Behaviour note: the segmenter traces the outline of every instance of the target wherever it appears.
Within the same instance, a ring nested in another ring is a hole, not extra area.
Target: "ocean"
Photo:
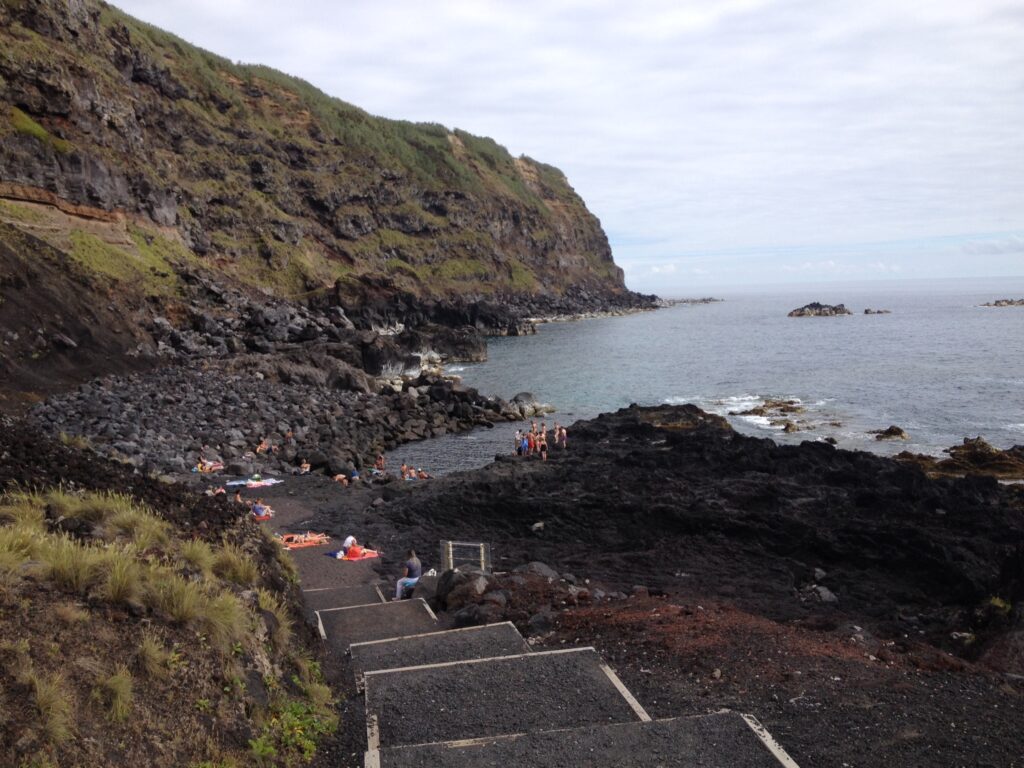
[[[692,403],[708,411],[726,416],[738,431],[786,443],[833,438],[839,447],[893,454],[903,450],[939,455],[943,449],[979,434],[998,448],[1024,443],[1024,307],[984,308],[981,304],[1001,298],[1024,298],[1024,279],[893,281],[861,284],[781,287],[762,290],[726,290],[713,294],[725,301],[711,304],[687,304],[634,315],[541,325],[536,336],[490,339],[487,363],[450,365],[447,371],[483,393],[508,398],[525,391],[558,408],[546,421],[567,424],[635,403],[643,405]],[[406,445],[393,452],[394,464],[404,460],[440,474],[484,465],[500,452],[511,452],[515,423]],[[788,434],[768,416],[733,415],[769,400],[796,401],[803,412],[786,416],[802,429]],[[813,301],[831,304],[844,303],[854,315],[831,318],[788,318],[788,311]],[[909,433],[909,440],[879,441],[869,431],[897,425]],[[863,315],[864,308],[891,310],[891,314]]]

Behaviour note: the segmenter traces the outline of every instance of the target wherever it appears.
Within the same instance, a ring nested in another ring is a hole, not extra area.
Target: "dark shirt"
[[[414,557],[405,562],[405,567],[407,570],[407,578],[420,578],[422,571],[421,561],[416,557]]]

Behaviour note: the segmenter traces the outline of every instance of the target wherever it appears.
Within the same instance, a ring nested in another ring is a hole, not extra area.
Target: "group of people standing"
[[[541,460],[547,461],[549,449],[548,430],[545,422],[541,422],[539,429],[536,421],[532,421],[530,431],[517,430],[515,434],[515,454],[522,456],[540,456]],[[567,432],[565,427],[560,425],[556,421],[554,428],[550,431],[552,444],[563,451],[567,445]]]

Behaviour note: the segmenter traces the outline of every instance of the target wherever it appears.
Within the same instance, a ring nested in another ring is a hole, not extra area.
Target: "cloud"
[[[1024,255],[1024,235],[1010,235],[1010,236],[988,239],[973,240],[964,244],[963,250],[967,255],[978,256],[1016,254]]]
[[[666,264],[664,265],[658,265],[650,267],[650,272],[653,274],[672,274],[676,272],[677,268],[675,264]]]
[[[808,261],[803,262],[797,265],[784,264],[780,267],[783,271],[792,273],[805,272],[826,272],[831,273],[837,271],[838,265],[834,260],[827,260],[814,262]]]
[[[609,232],[617,261],[633,276],[681,253],[731,253],[730,266],[738,280],[758,272],[808,274],[821,259],[793,260],[795,251],[979,233],[1024,231],[1024,86],[1024,18],[1017,0],[865,1],[855,4],[831,0],[647,0],[636,5],[604,0],[525,0],[514,4],[488,0],[292,1],[121,0],[125,10],[235,60],[261,62],[304,78],[331,94],[382,116],[446,124],[493,137],[513,150],[560,167]],[[960,251],[974,275],[1006,268],[997,245],[980,243]],[[867,253],[842,255],[851,273],[891,274],[892,259]]]

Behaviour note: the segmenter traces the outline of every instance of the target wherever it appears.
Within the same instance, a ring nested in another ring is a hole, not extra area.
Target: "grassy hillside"
[[[247,765],[296,765],[308,761],[320,738],[336,727],[332,696],[307,648],[295,599],[295,573],[286,554],[229,502],[192,497],[180,490],[141,478],[74,448],[49,442],[6,424],[0,442],[0,561],[0,753],[6,766],[91,766],[121,764],[207,768]],[[65,478],[66,484],[32,491],[17,490],[18,485],[33,484],[44,474]]]
[[[307,83],[263,66],[236,64],[94,0],[70,6],[59,0],[8,0],[0,6],[0,196],[10,201],[0,216],[16,224],[21,200],[40,202],[40,190],[77,207],[72,216],[124,212],[130,236],[122,241],[97,233],[76,234],[77,218],[62,228],[33,230],[116,282],[131,283],[134,275],[117,265],[119,251],[170,274],[176,271],[151,262],[184,252],[233,279],[294,299],[367,274],[389,278],[396,286],[420,295],[473,297],[544,292],[556,295],[574,286],[609,294],[625,290],[601,227],[559,170],[525,157],[516,158],[494,141],[442,126],[381,119],[323,93]],[[170,276],[159,289],[174,290]]]

